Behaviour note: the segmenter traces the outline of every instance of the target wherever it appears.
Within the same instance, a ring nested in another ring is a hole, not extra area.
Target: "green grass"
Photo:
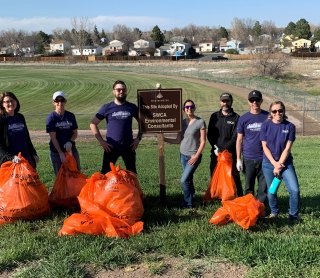
[[[19,222],[0,226],[0,274],[8,271],[19,277],[88,277],[100,268],[110,268],[126,266],[133,263],[147,263],[150,267],[150,274],[161,274],[166,265],[165,257],[172,256],[190,259],[203,259],[224,260],[249,267],[247,277],[320,277],[320,214],[318,161],[319,137],[298,137],[293,148],[297,172],[301,188],[302,205],[301,209],[303,222],[296,225],[290,225],[286,219],[288,207],[288,193],[282,184],[279,190],[280,207],[283,214],[278,221],[272,222],[259,221],[257,226],[247,231],[232,223],[221,227],[212,226],[208,221],[220,205],[218,200],[206,206],[201,206],[201,199],[209,181],[209,146],[205,149],[203,160],[195,175],[197,208],[195,213],[179,209],[182,194],[180,187],[181,168],[178,156],[179,149],[177,145],[165,145],[166,183],[167,202],[164,206],[159,200],[158,153],[156,139],[143,139],[137,153],[137,167],[142,188],[146,196],[144,201],[145,211],[143,218],[145,224],[143,233],[127,240],[85,235],[70,237],[60,237],[56,234],[62,226],[64,219],[71,213],[65,212],[53,212],[44,219],[26,222]],[[123,66],[123,72],[115,72],[110,67],[24,66],[0,66],[0,91],[9,90],[15,92],[21,103],[21,111],[26,117],[29,128],[33,130],[45,130],[45,116],[53,109],[51,101],[52,93],[57,90],[65,90],[68,96],[67,109],[75,113],[81,129],[88,129],[89,121],[101,104],[112,100],[111,87],[115,79],[123,79],[129,86],[129,101],[136,102],[136,89],[153,88],[159,81],[164,88],[183,88],[183,99],[191,97],[197,103],[197,113],[208,122],[210,113],[218,109],[218,97],[221,92],[205,85],[196,83],[192,80],[182,81],[145,73],[137,74],[133,68]],[[102,151],[95,140],[78,142],[78,147],[81,157],[82,171],[88,176],[101,169]],[[38,168],[40,179],[51,190],[54,181],[53,171],[49,162],[48,151],[48,144],[34,141],[41,160]],[[233,108],[240,113],[247,109],[246,99],[236,98]],[[190,275],[196,276],[198,272],[190,266]]]
[[[279,192],[282,215],[278,221],[269,222],[261,221],[252,229],[244,230],[233,223],[219,227],[209,224],[209,220],[220,204],[218,200],[206,206],[201,205],[201,198],[207,187],[209,167],[209,147],[205,148],[204,158],[195,175],[197,207],[195,213],[180,209],[179,206],[182,195],[179,182],[181,172],[178,156],[178,145],[165,145],[166,182],[167,203],[163,205],[159,201],[158,155],[156,138],[145,138],[137,150],[137,166],[141,185],[146,197],[144,202],[145,212],[143,219],[145,224],[143,233],[127,240],[85,235],[60,237],[56,234],[62,226],[64,219],[71,213],[65,212],[53,212],[44,219],[26,222],[20,221],[0,227],[0,273],[4,271],[13,271],[20,277],[85,277],[97,269],[119,267],[134,263],[144,262],[149,264],[150,274],[161,273],[165,264],[165,260],[157,264],[151,260],[152,256],[172,256],[192,259],[219,258],[248,267],[247,277],[319,277],[320,273],[319,257],[320,253],[320,208],[317,177],[318,166],[314,151],[319,148],[319,138],[298,137],[293,149],[296,166],[301,188],[302,204],[302,222],[294,226],[287,222],[288,194],[282,184]],[[100,169],[102,152],[95,142],[79,142],[78,146],[80,153],[84,173],[89,176]],[[53,182],[53,174],[48,158],[46,144],[36,144],[41,160],[38,170],[41,180],[50,190]],[[123,165],[121,158],[118,164]]]
[[[156,83],[160,82],[163,88],[183,88],[183,99],[192,97],[196,103],[199,115],[208,120],[211,112],[218,109],[218,100],[221,92],[204,85],[195,83],[191,81],[181,81],[173,79],[168,79],[149,74],[139,75],[132,72],[113,72],[107,68],[83,67],[68,68],[70,67],[50,66],[45,67],[37,66],[0,66],[0,85],[1,91],[11,91],[15,93],[19,99],[21,106],[21,111],[25,116],[30,130],[45,130],[45,117],[53,110],[52,95],[56,90],[62,90],[66,92],[68,98],[67,109],[76,114],[79,129],[88,129],[90,121],[102,104],[113,100],[112,90],[112,86],[115,80],[120,79],[124,80],[127,84],[129,89],[128,100],[137,103],[137,89],[150,89],[154,88]],[[235,101],[234,107],[240,112],[248,108],[245,100],[240,99]]]

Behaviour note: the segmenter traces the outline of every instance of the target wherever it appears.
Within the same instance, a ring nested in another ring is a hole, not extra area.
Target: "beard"
[[[126,100],[127,95],[125,94],[121,96],[117,96],[116,98],[120,103],[124,103]]]
[[[230,111],[231,107],[232,106],[227,104],[223,106],[222,109],[223,111],[228,112]]]

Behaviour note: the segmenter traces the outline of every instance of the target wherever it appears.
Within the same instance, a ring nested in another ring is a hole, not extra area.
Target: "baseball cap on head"
[[[233,99],[232,95],[230,93],[224,92],[226,93],[222,93],[220,96],[220,101],[225,100],[227,100],[232,101]]]
[[[261,92],[257,90],[254,90],[250,92],[248,96],[248,100],[253,99],[257,99],[261,100],[262,98],[262,94]]]
[[[58,91],[54,93],[52,99],[55,100],[59,97],[61,97],[65,99],[66,101],[66,97],[64,92],[62,91]]]

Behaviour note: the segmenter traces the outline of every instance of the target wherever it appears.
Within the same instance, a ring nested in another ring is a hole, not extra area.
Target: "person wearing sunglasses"
[[[67,101],[66,94],[62,91],[58,91],[54,93],[52,98],[54,109],[46,118],[46,131],[50,137],[49,148],[50,146],[50,158],[53,168],[55,175],[57,175],[60,168],[62,164],[65,160],[65,152],[71,152],[76,161],[78,170],[80,170],[80,160],[79,153],[76,147],[75,141],[78,136],[78,126],[75,115],[71,112],[66,110],[65,108]]]
[[[263,176],[262,165],[263,151],[260,139],[260,132],[262,123],[266,121],[268,117],[268,112],[260,108],[263,102],[262,93],[257,90],[253,90],[248,95],[249,111],[240,116],[237,126],[237,139],[236,143],[237,163],[237,169],[239,172],[243,171],[245,176],[245,181],[244,194],[250,194],[256,195],[258,200],[263,203],[267,200],[267,187],[264,175]],[[255,187],[256,179],[258,184],[257,194],[255,194]]]
[[[0,165],[7,161],[11,161],[17,164],[21,159],[17,156],[20,151],[22,156],[35,168],[37,163],[39,162],[39,158],[31,140],[25,119],[23,115],[19,113],[20,109],[20,103],[18,99],[13,92],[4,92],[0,94]]]
[[[243,195],[242,185],[241,184],[240,175],[236,167],[236,141],[237,135],[236,128],[238,120],[240,116],[233,110],[232,106],[233,102],[233,98],[231,94],[227,92],[225,92],[220,95],[220,103],[219,101],[220,110],[212,114],[209,121],[207,138],[212,148],[211,150],[210,173],[211,178],[217,165],[217,157],[219,152],[226,150],[232,154],[233,161],[232,162],[232,176],[236,185],[237,193],[238,197]]]
[[[270,187],[273,179],[276,176],[283,180],[289,192],[289,220],[297,221],[299,216],[300,196],[300,192],[299,185],[294,165],[293,164],[293,157],[291,151],[293,143],[296,138],[296,128],[294,124],[287,120],[287,117],[284,103],[280,101],[276,101],[271,104],[269,110],[269,119],[262,124],[260,136],[264,153],[263,158],[262,167],[268,188]],[[276,193],[272,194],[268,192],[268,199],[271,212],[268,218],[277,218],[280,212]]]
[[[132,122],[134,117],[138,121],[138,109],[137,105],[127,101],[127,87],[124,81],[118,80],[112,85],[114,100],[106,104],[103,104],[91,121],[90,128],[92,132],[100,144],[104,151],[101,173],[104,174],[110,171],[110,163],[111,161],[114,165],[119,157],[121,156],[125,164],[126,169],[137,174],[136,165],[136,150],[142,137],[140,131],[135,139],[133,137]],[[107,132],[105,141],[103,138],[98,127],[99,123],[105,119],[106,121],[106,126]]]
[[[182,187],[184,197],[182,205],[183,208],[194,208],[194,200],[195,190],[193,178],[194,173],[198,167],[201,162],[202,156],[202,152],[205,146],[206,142],[206,125],[205,121],[201,118],[195,115],[196,106],[193,100],[189,99],[184,102],[183,106],[183,110],[186,116],[182,123],[182,132],[178,133],[177,138],[164,138],[165,142],[170,143],[180,143],[180,161],[182,166],[183,172],[180,180]]]

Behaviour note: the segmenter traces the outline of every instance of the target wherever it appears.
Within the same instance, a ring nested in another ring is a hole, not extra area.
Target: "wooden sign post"
[[[148,90],[146,89],[137,91],[139,114],[139,130],[143,133],[153,133],[158,134],[159,168],[160,198],[160,202],[165,202],[166,198],[165,171],[164,142],[164,133],[176,133],[181,131],[182,127],[182,89],[160,89],[154,89]]]

